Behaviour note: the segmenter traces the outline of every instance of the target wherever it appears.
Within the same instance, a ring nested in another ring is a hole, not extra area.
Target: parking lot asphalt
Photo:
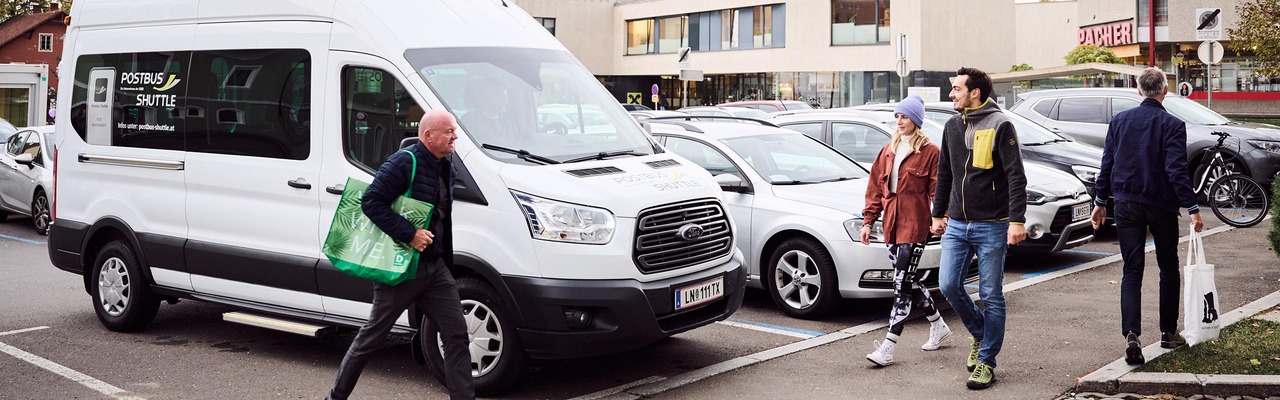
[[[47,326],[39,330],[0,336],[0,342],[141,398],[321,398],[329,386],[352,334],[316,339],[229,323],[220,319],[228,307],[192,301],[162,306],[156,321],[143,332],[128,334],[109,332],[99,324],[78,276],[55,269],[48,260],[43,237],[30,232],[27,219],[13,217],[0,224],[0,271],[0,290],[7,294],[0,320],[0,332]],[[836,313],[820,321],[793,320],[778,311],[764,291],[748,291],[743,308],[728,321],[696,329],[628,353],[588,359],[537,363],[526,381],[503,398],[563,398],[613,392],[618,388],[658,381],[726,361],[887,318],[889,300],[847,300]],[[900,365],[884,370],[866,370],[863,356],[884,333],[883,329],[720,375],[661,396],[768,398],[864,394],[859,398],[883,398],[887,394],[908,392],[880,388],[886,384],[937,385],[945,393],[956,392],[965,378],[947,364],[965,338],[953,340],[953,349],[938,352],[900,351]],[[998,374],[1010,371],[1012,383],[1029,380],[1015,372],[1046,365],[1023,365],[1021,352],[1050,348],[1065,356],[1077,354],[1075,346],[1055,344],[1057,335],[1119,317],[1115,307],[1078,305],[1067,299],[1092,294],[1091,301],[1105,303],[1108,295],[1118,299],[1118,288],[1103,286],[1091,292],[1070,286],[1085,276],[1112,274],[1118,280],[1118,267],[1107,266],[1057,279],[1009,296],[1010,335]],[[433,398],[447,395],[410,356],[407,343],[388,343],[367,369],[355,394],[365,398]],[[9,355],[0,355],[0,398],[112,398],[101,391]],[[1114,235],[1104,230],[1094,242],[1072,251],[1048,255],[1009,257],[1006,273],[1007,284],[1093,261],[1117,252]],[[1067,389],[1067,381],[1097,368],[1090,356],[1103,364],[1115,358],[1111,351],[1102,352],[1106,329],[1086,333],[1081,340],[1097,342],[1098,350],[1062,363],[1070,367],[1035,389],[1049,398]],[[905,344],[922,341],[926,327],[915,321],[907,328]],[[751,387],[771,381],[797,392],[755,391]],[[996,394],[1023,390],[1021,384],[998,385]],[[1056,358],[1029,357],[1043,364]],[[1261,227],[1244,231],[1261,236]],[[952,327],[960,332],[959,321],[951,318]],[[930,367],[918,373],[911,365]]]

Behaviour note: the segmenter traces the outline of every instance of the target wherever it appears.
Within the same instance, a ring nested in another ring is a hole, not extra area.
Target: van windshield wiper
[[[781,186],[788,185],[800,185],[820,183],[821,182],[813,181],[791,180],[790,181],[786,181],[772,182],[773,185],[777,185]]]
[[[600,152],[594,155],[576,158],[564,161],[564,163],[573,163],[592,160],[603,160],[607,158],[624,155],[641,156],[647,155],[630,150],[623,150],[625,151],[605,152]]]
[[[856,179],[855,177],[851,177],[841,176],[843,177],[839,177],[825,180],[818,182],[820,183],[837,182],[849,180]]]
[[[490,144],[483,144],[482,148],[506,153],[515,155],[520,159],[530,161],[535,161],[543,165],[558,164],[562,162],[542,156],[531,153],[529,151],[522,149],[518,150]]]

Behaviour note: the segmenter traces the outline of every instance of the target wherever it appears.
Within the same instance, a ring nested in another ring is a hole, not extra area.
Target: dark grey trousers
[[[444,345],[445,377],[451,400],[474,399],[474,384],[471,372],[471,360],[468,348],[470,341],[461,306],[457,283],[441,260],[434,263],[424,263],[418,268],[426,268],[425,274],[395,286],[374,283],[374,296],[369,320],[360,330],[341,363],[335,385],[329,394],[331,399],[346,399],[352,392],[362,371],[367,364],[372,353],[379,349],[398,318],[412,303],[438,326]],[[434,346],[427,346],[425,351],[434,351]]]

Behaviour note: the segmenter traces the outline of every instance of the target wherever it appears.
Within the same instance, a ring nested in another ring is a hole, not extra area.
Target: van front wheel
[[[90,291],[96,313],[101,323],[111,331],[128,332],[141,330],[154,320],[159,306],[159,300],[150,293],[147,282],[140,269],[141,265],[134,251],[125,242],[116,240],[103,246],[97,255],[90,279],[96,283]]]
[[[485,281],[470,277],[458,278],[458,287],[469,338],[468,350],[471,357],[471,371],[477,395],[492,396],[503,392],[522,379],[527,372],[527,360],[509,311],[494,289]],[[418,335],[432,375],[442,384],[446,383],[444,374],[443,345],[436,325],[424,315],[420,325],[427,334]]]

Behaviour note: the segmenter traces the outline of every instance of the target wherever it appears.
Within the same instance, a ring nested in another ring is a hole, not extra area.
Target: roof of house
[[[54,11],[37,14],[33,14],[17,16],[0,23],[0,47],[4,46],[48,21],[56,19],[60,20],[65,17],[65,13],[58,11]]]

